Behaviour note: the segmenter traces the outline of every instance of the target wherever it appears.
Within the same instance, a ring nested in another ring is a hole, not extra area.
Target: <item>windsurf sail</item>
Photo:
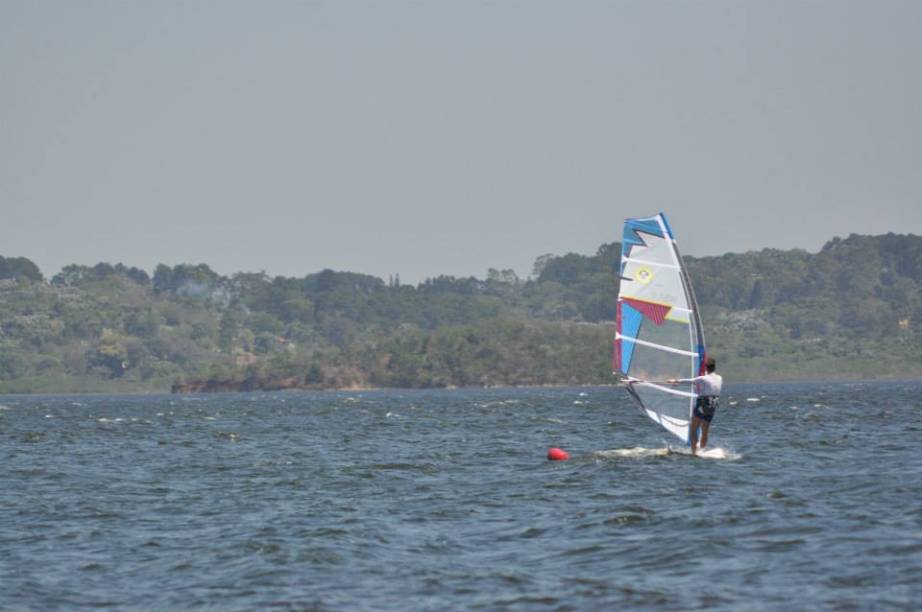
[[[667,384],[669,379],[687,379],[703,374],[706,354],[704,335],[692,286],[666,217],[661,213],[652,217],[629,219],[624,222],[620,271],[620,286],[617,302],[617,321],[614,345],[614,369],[625,383],[629,394],[646,415],[683,441],[688,443],[691,415],[697,396],[693,383]]]

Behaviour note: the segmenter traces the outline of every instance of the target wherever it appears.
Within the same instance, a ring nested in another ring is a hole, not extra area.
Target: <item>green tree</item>
[[[235,313],[227,309],[222,315],[219,325],[218,336],[218,343],[221,351],[226,352],[232,351],[238,331],[238,322]]]
[[[17,279],[38,282],[42,281],[43,277],[37,265],[27,258],[21,257],[15,257],[7,258],[0,255],[0,279]]]

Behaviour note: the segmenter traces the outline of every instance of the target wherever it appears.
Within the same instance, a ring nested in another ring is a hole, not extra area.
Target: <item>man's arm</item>
[[[699,376],[694,378],[684,379],[668,379],[666,382],[670,384],[691,383],[697,382],[704,377]]]

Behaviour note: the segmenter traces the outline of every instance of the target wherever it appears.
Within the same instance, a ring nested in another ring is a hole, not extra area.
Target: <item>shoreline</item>
[[[437,391],[525,389],[600,388],[618,388],[618,383],[580,383],[576,384],[556,383],[544,383],[542,384],[520,384],[480,386],[408,387],[380,387],[359,385],[320,388],[301,387],[237,389],[203,390],[180,392],[169,389],[157,390],[95,391],[13,392],[0,392],[0,397],[31,396],[142,396],[165,395],[187,396],[225,394],[270,393],[326,393],[408,391]],[[899,374],[874,377],[850,378],[846,376],[824,378],[818,377],[765,379],[757,381],[743,379],[728,381],[727,386],[731,388],[736,385],[783,385],[829,383],[842,384],[897,383],[909,383],[922,382],[922,374]]]

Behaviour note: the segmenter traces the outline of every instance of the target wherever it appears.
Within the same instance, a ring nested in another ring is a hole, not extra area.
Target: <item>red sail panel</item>
[[[633,298],[624,297],[622,301],[626,302],[641,313],[646,318],[650,320],[659,326],[663,324],[671,309],[671,306],[643,301]]]
[[[616,332],[614,341],[613,360],[613,372],[621,372],[621,341],[618,337],[622,330],[622,323],[621,302],[619,301],[616,306]]]

